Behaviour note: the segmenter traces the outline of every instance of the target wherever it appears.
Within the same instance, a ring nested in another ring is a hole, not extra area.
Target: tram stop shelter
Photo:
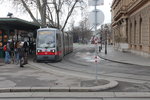
[[[17,40],[21,41],[26,40],[30,42],[32,42],[30,41],[34,42],[36,35],[36,31],[40,26],[32,22],[31,22],[17,18],[0,18],[0,58],[4,57],[4,54],[3,47],[7,42],[7,41],[11,39],[12,40],[16,41]]]

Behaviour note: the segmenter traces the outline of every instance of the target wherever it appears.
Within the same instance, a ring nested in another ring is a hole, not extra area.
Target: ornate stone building
[[[150,0],[113,0],[112,7],[111,5],[112,17],[112,28],[113,36],[114,46],[122,50],[127,49],[131,50],[131,51],[144,54],[145,53],[150,53]]]

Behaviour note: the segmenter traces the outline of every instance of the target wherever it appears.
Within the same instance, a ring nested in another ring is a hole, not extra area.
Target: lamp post
[[[13,13],[8,12],[7,17],[8,15],[10,19],[11,18],[13,14]]]
[[[104,33],[103,25],[101,25],[101,30],[100,34],[101,46],[101,51],[103,47],[102,48],[103,42],[103,31]]]
[[[107,37],[108,27],[106,23],[104,27],[105,33],[105,54],[107,54]]]

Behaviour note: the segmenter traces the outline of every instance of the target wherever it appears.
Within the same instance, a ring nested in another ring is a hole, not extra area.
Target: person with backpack
[[[3,48],[5,52],[5,62],[6,64],[10,64],[11,63],[10,52],[11,51],[10,48],[10,42],[9,40],[5,46],[4,44],[4,48]]]

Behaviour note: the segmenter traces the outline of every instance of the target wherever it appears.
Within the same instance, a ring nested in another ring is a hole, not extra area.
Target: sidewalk
[[[100,58],[110,61],[120,63],[133,65],[148,66],[150,67],[150,57],[145,57],[138,55],[137,55],[133,53],[127,52],[123,52],[115,50],[114,50],[113,46],[107,46],[107,55],[105,55],[105,50],[104,45],[102,51],[99,55],[100,57]]]
[[[3,65],[4,63],[4,58],[0,58],[0,65]]]
[[[24,92],[18,93],[20,92],[15,92],[13,93],[0,93],[0,100],[150,100],[150,93],[148,92]]]
[[[85,92],[100,91],[109,89],[117,86],[118,84],[118,82],[111,80],[103,80],[99,79],[97,84],[94,83],[93,79],[87,78],[78,77],[71,75],[64,74],[49,68],[50,66],[43,63],[36,63],[31,60],[30,60],[27,65],[24,66],[24,68],[20,68],[19,65],[13,64],[4,64],[2,61],[0,64],[1,64],[0,69],[0,95],[1,93],[10,92]],[[83,84],[80,84],[85,82],[88,83],[89,87]],[[93,82],[88,82],[90,80]],[[2,59],[0,59],[0,60],[4,60]],[[44,66],[46,67],[43,67]]]

